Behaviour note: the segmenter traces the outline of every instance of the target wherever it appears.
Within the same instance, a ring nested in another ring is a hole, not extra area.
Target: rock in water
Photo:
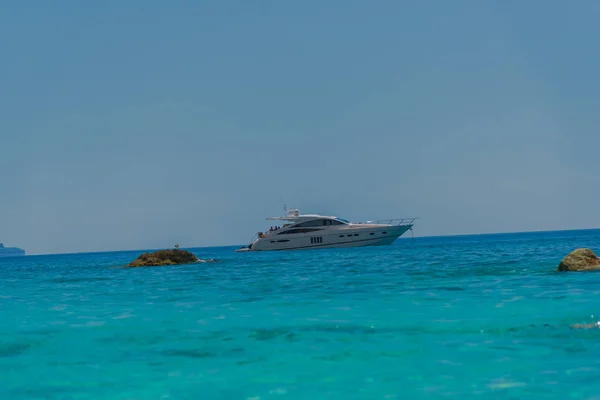
[[[131,267],[154,266],[162,266],[193,263],[199,261],[195,255],[185,250],[174,249],[170,250],[162,250],[151,253],[145,253],[141,255],[127,266]]]
[[[595,322],[597,323],[579,324],[577,324],[571,325],[571,328],[574,329],[587,329],[600,328],[600,322]]]
[[[600,270],[600,258],[597,257],[591,249],[584,248],[580,248],[575,250],[566,256],[561,262],[558,267],[557,271],[579,271]]]

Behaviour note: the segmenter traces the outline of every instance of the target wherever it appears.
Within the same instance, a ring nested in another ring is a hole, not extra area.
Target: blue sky
[[[354,220],[418,215],[415,235],[455,234],[600,227],[600,112],[600,23],[600,2],[458,0],[454,1],[192,1],[167,2],[134,0],[91,3],[73,1],[5,3],[0,14],[0,171],[0,241],[37,253],[92,251],[165,247],[245,244],[255,232],[269,226],[266,216],[282,214],[281,199],[302,211],[331,214]]]

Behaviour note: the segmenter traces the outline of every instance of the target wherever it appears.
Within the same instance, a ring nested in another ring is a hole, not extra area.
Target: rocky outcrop
[[[151,253],[145,253],[141,255],[135,260],[127,265],[129,267],[158,266],[163,266],[194,263],[200,260],[193,254],[185,250],[173,249],[171,250],[162,250]]]
[[[562,260],[557,269],[559,271],[581,271],[600,270],[600,258],[597,257],[591,249],[583,248],[579,248],[570,253]]]

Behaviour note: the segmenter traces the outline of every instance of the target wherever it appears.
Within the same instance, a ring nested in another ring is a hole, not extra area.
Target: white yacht
[[[392,243],[412,227],[416,218],[391,219],[383,221],[352,223],[344,219],[333,216],[326,216],[315,214],[302,214],[296,209],[287,210],[287,215],[280,217],[270,217],[266,220],[281,221],[288,221],[281,227],[276,227],[266,232],[258,232],[252,239],[250,245],[237,250],[237,252],[254,251],[291,250],[323,248],[356,247],[363,246],[388,245]]]

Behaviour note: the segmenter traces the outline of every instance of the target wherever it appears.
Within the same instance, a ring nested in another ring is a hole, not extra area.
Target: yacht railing
[[[259,232],[255,233],[249,241],[248,243],[251,244],[253,244],[256,240],[257,239],[259,238]]]
[[[283,228],[277,228],[279,229],[271,230],[267,230],[255,233],[251,238],[249,243],[254,243],[257,239],[261,238],[265,238],[268,237]],[[284,228],[291,225],[293,224],[284,224],[283,226]]]
[[[271,231],[267,230],[263,232],[258,232],[254,234],[250,241],[250,243],[252,243],[258,239],[261,238],[265,238],[269,236],[276,231]]]
[[[356,224],[382,224],[395,226],[412,225],[414,224],[415,220],[419,219],[418,218],[414,218],[410,217],[411,218],[404,218],[388,219],[373,221],[359,222]]]

